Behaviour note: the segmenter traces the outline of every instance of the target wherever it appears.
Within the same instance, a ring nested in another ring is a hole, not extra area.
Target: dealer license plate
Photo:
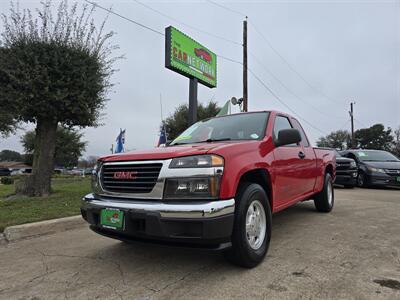
[[[122,210],[116,209],[107,208],[101,210],[100,223],[102,227],[114,229],[119,229],[123,228],[123,223],[124,215]]]

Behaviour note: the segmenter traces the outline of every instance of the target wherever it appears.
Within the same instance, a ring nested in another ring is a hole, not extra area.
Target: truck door
[[[283,206],[292,202],[305,192],[308,187],[303,186],[305,181],[303,177],[304,176],[303,169],[304,165],[303,154],[304,156],[303,147],[299,144],[293,144],[274,148],[274,160],[272,164],[273,165],[275,186],[275,194],[274,192],[276,207],[278,208]],[[273,137],[275,140],[280,130],[294,128],[286,116],[277,115],[274,121],[273,133]]]
[[[317,169],[317,162],[314,150],[311,146],[305,133],[300,123],[296,119],[292,118],[292,124],[295,129],[299,130],[300,134],[301,134],[302,140],[300,144],[302,148],[302,152],[305,154],[302,160],[303,177],[302,175],[303,182],[302,186],[304,189],[303,194],[307,194],[313,192],[316,180],[319,175],[319,169]]]

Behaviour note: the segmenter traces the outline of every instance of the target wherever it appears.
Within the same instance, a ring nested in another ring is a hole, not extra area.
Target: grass
[[[53,193],[48,197],[35,197],[13,196],[9,199],[6,198],[14,193],[14,185],[0,185],[0,232],[4,231],[5,227],[15,225],[52,219],[76,215],[80,214],[80,201],[83,196],[90,192],[90,178],[66,180],[59,181],[54,179],[52,185]]]

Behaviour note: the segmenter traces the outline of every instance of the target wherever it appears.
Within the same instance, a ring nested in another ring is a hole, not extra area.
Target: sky
[[[117,13],[161,32],[169,25],[173,25],[218,54],[217,87],[212,89],[199,84],[198,99],[201,104],[214,100],[221,106],[232,97],[242,97],[242,65],[225,59],[242,60],[242,30],[244,17],[248,15],[248,64],[251,71],[248,76],[249,96],[249,111],[262,110],[276,110],[296,114],[313,144],[319,137],[339,129],[350,129],[349,106],[354,101],[355,129],[364,128],[379,123],[392,128],[400,127],[400,1],[326,1],[322,0],[294,1],[137,1],[133,0],[105,1],[94,2]],[[111,79],[116,84],[110,93],[101,127],[84,129],[84,140],[88,142],[85,156],[108,154],[121,127],[126,130],[126,148],[130,150],[152,148],[157,144],[161,116],[160,95],[162,100],[162,113],[164,118],[173,113],[177,106],[188,102],[189,79],[164,67],[165,37],[127,21],[115,15],[110,15],[105,29],[117,32],[112,41],[120,47],[114,56],[125,55],[124,59],[117,62],[114,67],[119,70]],[[20,129],[15,136],[0,140],[0,149],[10,149],[23,152],[19,137],[25,132]],[[20,0],[21,8],[40,8],[40,1],[30,1]],[[107,16],[106,12],[97,7],[94,17],[99,24]],[[8,13],[9,0],[0,0],[0,13]],[[33,124],[25,124],[24,130],[33,129]],[[148,7],[161,12],[173,19],[164,17]],[[239,108],[235,107],[231,110],[236,113]]]

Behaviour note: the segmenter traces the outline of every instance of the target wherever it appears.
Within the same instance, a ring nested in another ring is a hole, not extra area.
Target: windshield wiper
[[[199,142],[199,143],[204,142],[210,143],[211,142],[227,141],[231,140],[231,138],[226,138],[214,139],[210,138],[204,141]]]
[[[213,139],[209,138],[209,139],[201,141],[199,141],[188,143],[178,143],[170,144],[169,146],[181,145],[185,145],[199,143],[203,143],[207,142],[207,143],[223,141],[227,141],[231,140],[231,138],[227,138]]]
[[[183,145],[189,144],[187,143],[181,143],[177,142],[177,143],[167,145],[170,146]]]

